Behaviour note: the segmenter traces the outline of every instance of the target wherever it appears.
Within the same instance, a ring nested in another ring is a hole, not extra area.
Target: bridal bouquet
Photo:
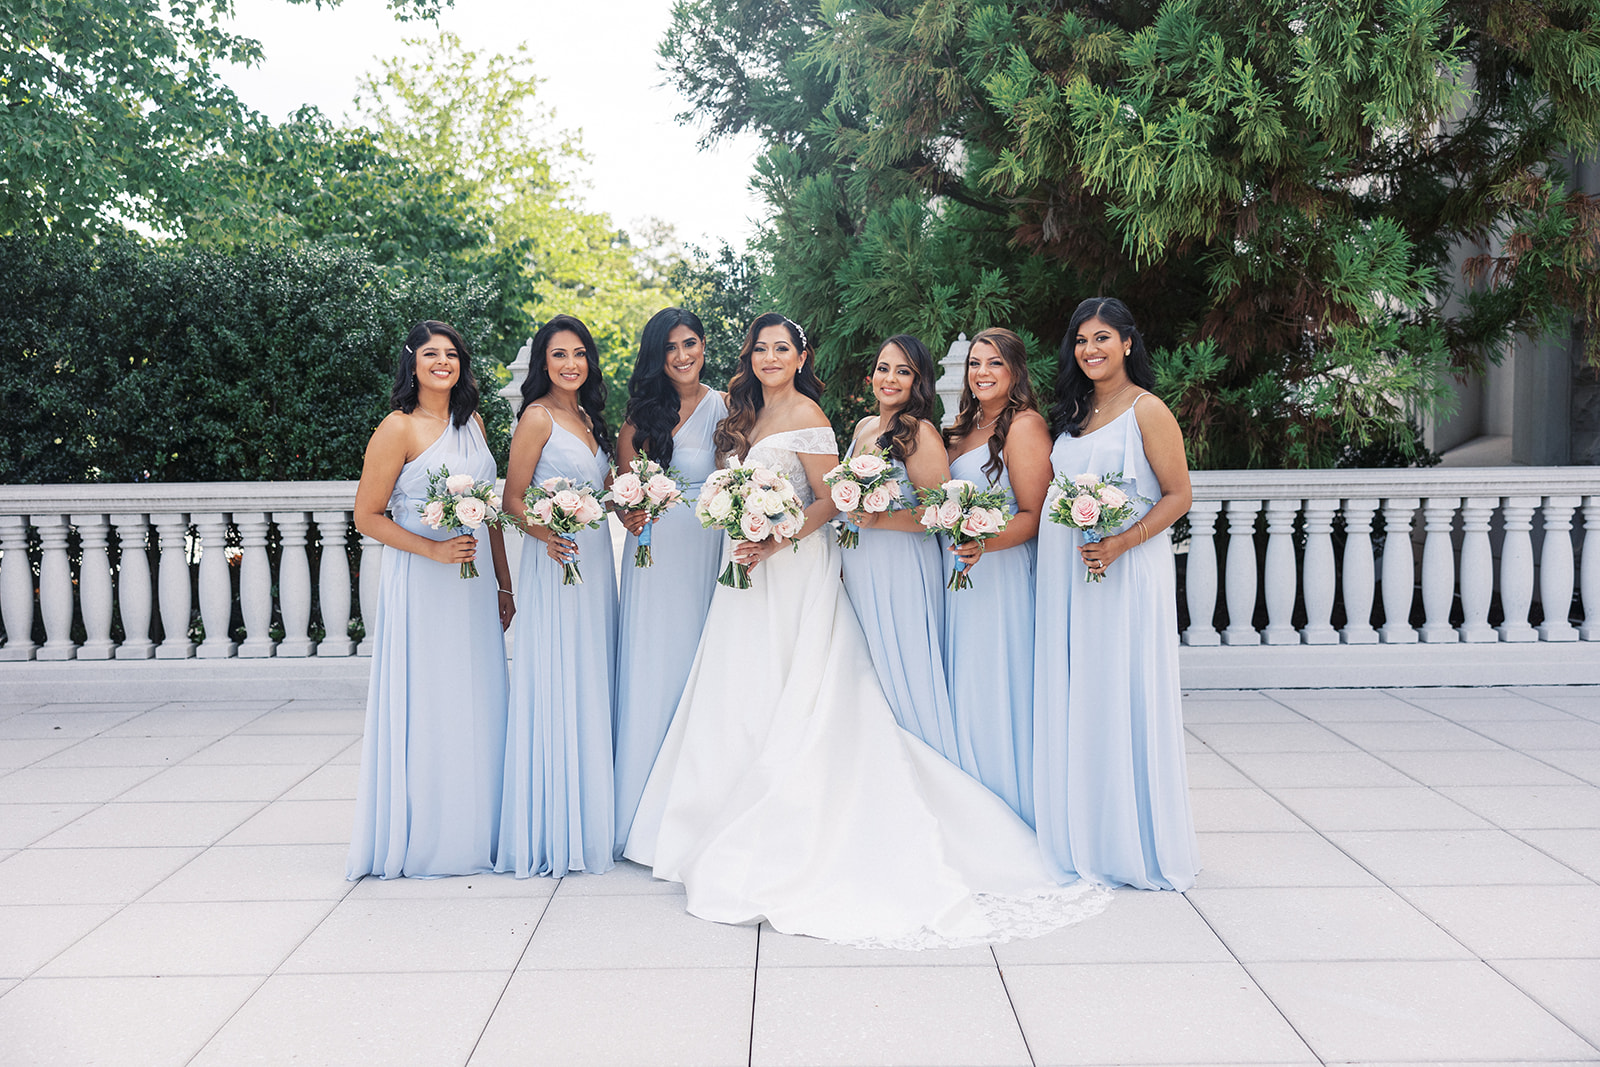
[[[703,528],[721,528],[735,541],[759,542],[770,537],[793,538],[804,525],[803,511],[793,487],[786,478],[764,467],[739,465],[718,470],[708,477],[700,493],[695,513]],[[718,579],[719,584],[740,589],[751,587],[748,567],[731,561]]]
[[[629,471],[617,474],[614,467],[611,487],[602,500],[625,510],[645,510],[648,520],[638,536],[634,567],[653,566],[651,547],[652,524],[665,512],[682,501],[682,492],[673,471],[664,468],[641,452],[631,463]]]
[[[917,490],[924,509],[919,521],[928,533],[945,533],[956,545],[986,540],[1001,532],[1010,520],[1008,491],[1002,488],[980,489],[972,482],[960,479],[952,479],[935,488]],[[968,564],[958,562],[946,587],[952,591],[971,587]]]
[[[428,493],[418,508],[422,523],[433,529],[450,529],[463,533],[485,526],[494,528],[506,525],[512,520],[501,511],[501,498],[495,493],[493,481],[478,482],[470,475],[460,474],[452,475],[445,466],[430,473]],[[461,563],[459,575],[462,579],[478,577],[479,573],[474,560]]]
[[[1142,498],[1128,493],[1122,471],[1100,475],[1085,473],[1074,476],[1060,475],[1052,482],[1047,496],[1046,515],[1050,521],[1082,532],[1085,543],[1099,542],[1108,535],[1119,531],[1134,515],[1136,503],[1149,503]],[[1104,575],[1086,568],[1085,582],[1101,582]]]
[[[824,476],[834,505],[846,515],[837,541],[842,548],[853,548],[859,544],[859,527],[849,521],[848,513],[858,510],[873,513],[881,513],[897,508],[901,498],[901,484],[895,468],[883,450],[869,447],[836,466]]]
[[[549,528],[554,533],[565,536],[581,530],[598,528],[604,521],[604,510],[589,484],[576,482],[566,477],[552,477],[529,487],[524,494],[528,523]],[[563,564],[563,585],[583,584],[576,560]]]

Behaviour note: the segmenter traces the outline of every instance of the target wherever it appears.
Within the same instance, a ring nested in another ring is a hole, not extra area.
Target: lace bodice
[[[767,467],[789,479],[803,507],[808,507],[815,499],[804,468],[799,458],[799,454],[819,454],[837,457],[838,451],[835,435],[830,427],[812,427],[774,433],[762,439],[751,448],[744,462]]]

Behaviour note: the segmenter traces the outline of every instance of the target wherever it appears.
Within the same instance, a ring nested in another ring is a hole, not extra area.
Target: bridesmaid
[[[1005,800],[1030,827],[1034,821],[1032,770],[1035,537],[1050,476],[1050,437],[1034,398],[1023,341],[1009,329],[993,328],[979,332],[972,341],[957,420],[945,433],[952,477],[987,487],[1010,488],[1015,508],[1005,531],[990,540],[951,548],[963,563],[984,565],[974,572],[971,588],[945,592],[945,663],[961,766]]]
[[[517,582],[524,601],[513,641],[512,676],[497,870],[559,877],[571,871],[604,872],[613,866],[613,815],[611,693],[615,647],[616,597],[611,536],[606,526],[564,537],[527,522],[523,495],[531,483],[559,476],[590,484],[597,497],[605,488],[612,442],[604,417],[605,389],[595,344],[586,326],[573,316],[557,315],[532,338],[530,370],[522,389],[523,407],[512,441],[505,496],[506,508],[542,546],[525,543]],[[583,583],[562,585],[562,563],[582,558]]]
[[[502,633],[514,614],[503,534],[497,529],[457,535],[423,526],[418,511],[438,468],[492,482],[497,470],[476,411],[479,394],[466,346],[456,329],[430,319],[413,327],[403,347],[391,396],[393,411],[378,425],[367,447],[353,511],[357,529],[393,550],[382,555],[355,827],[347,864],[347,877],[432,877],[483,872],[493,868],[499,827],[507,681]],[[459,565],[476,558],[485,539],[493,565],[471,580],[459,578]]]
[[[615,855],[620,857],[645,785],[685,685],[714,591],[725,534],[702,528],[692,512],[702,482],[717,466],[712,434],[727,412],[724,395],[700,383],[705,363],[703,326],[697,315],[678,308],[667,308],[654,315],[643,331],[637,361],[629,384],[628,414],[617,443],[617,466],[625,471],[641,451],[664,467],[675,467],[685,499],[658,519],[651,537],[654,565],[640,569],[632,564],[637,539],[646,522],[643,510],[624,512],[620,518],[629,531],[621,574],[620,621],[612,722],[615,754]]]
[[[917,517],[915,489],[937,486],[949,479],[950,471],[938,429],[933,425],[936,371],[931,355],[917,338],[903,334],[888,338],[878,353],[870,380],[879,411],[858,423],[847,457],[874,446],[886,451],[901,478],[903,510],[874,514],[858,511],[848,517],[861,528],[858,546],[842,551],[844,583],[866,638],[878,680],[899,724],[953,762],[958,762],[954,723],[943,667],[944,592],[945,566],[937,542],[925,536]]]
[[[1062,344],[1052,427],[1058,433],[1050,459],[1057,474],[1124,472],[1134,494],[1154,502],[1120,533],[1086,545],[1076,531],[1048,522],[1040,534],[1035,688],[1035,774],[1039,840],[1048,869],[1063,883],[1078,877],[1104,884],[1184,891],[1193,885],[1199,865],[1188,795],[1179,681],[1175,573],[1168,528],[1191,507],[1191,488],[1180,427],[1169,409],[1150,392],[1155,380],[1141,336],[1127,307],[1114,298],[1092,298],[1078,305]],[[1086,567],[1102,577],[1101,583],[1085,584]]]

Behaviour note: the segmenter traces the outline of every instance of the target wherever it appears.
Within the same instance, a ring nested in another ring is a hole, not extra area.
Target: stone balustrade
[[[1600,581],[1600,537],[1574,538],[1575,519],[1584,530],[1600,527],[1600,471],[1595,468],[1509,468],[1197,472],[1179,599],[1189,619],[1182,633],[1185,685],[1465,684],[1600,681]],[[350,637],[351,621],[371,611],[382,545],[354,533],[350,510],[355,482],[0,486],[0,679],[8,661],[351,657],[368,653]]]

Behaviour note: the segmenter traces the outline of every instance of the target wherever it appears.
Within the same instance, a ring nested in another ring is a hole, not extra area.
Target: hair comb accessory
[[[809,347],[807,336],[803,328],[796,322],[784,316],[784,322],[794,330],[799,335],[800,343],[800,347],[803,351]]]

